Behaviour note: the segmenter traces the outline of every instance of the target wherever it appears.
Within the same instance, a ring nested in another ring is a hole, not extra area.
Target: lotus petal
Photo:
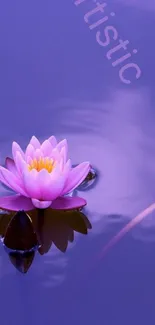
[[[51,204],[52,201],[42,201],[35,199],[32,198],[32,202],[35,207],[39,209],[44,209],[48,208]]]
[[[40,159],[42,157],[44,157],[44,155],[41,149],[36,149],[36,151],[34,151],[34,153],[33,158]]]
[[[61,193],[64,186],[65,180],[63,175],[60,175],[59,171],[55,172],[55,176],[53,171],[53,173],[49,174],[46,170],[42,169],[38,174],[37,184],[40,189],[41,193],[41,199],[47,201],[56,199]]]
[[[68,210],[77,209],[85,206],[87,203],[85,199],[78,197],[60,197],[58,198],[52,202],[51,206],[49,207],[56,210]]]
[[[64,147],[63,147],[60,152],[60,154],[62,162],[62,168],[63,168],[66,162],[67,158],[66,148]]]
[[[38,139],[34,136],[32,136],[32,137],[29,144],[31,144],[34,148],[35,149],[40,149],[41,144],[40,143]]]
[[[34,156],[35,150],[32,144],[28,144],[28,145],[25,152],[25,159],[26,157],[26,160],[29,155],[33,160]]]
[[[19,143],[13,142],[12,145],[12,152],[13,158],[15,161],[16,153],[19,151],[23,157],[24,159],[25,157],[25,155],[23,151],[19,145],[17,144]]]
[[[68,177],[69,173],[71,169],[71,160],[69,159],[63,168],[63,173],[65,180],[65,182]]]
[[[55,161],[59,162],[61,160],[61,156],[59,150],[56,148],[54,148],[51,153],[50,157],[54,159]]]
[[[56,148],[57,148],[61,153],[63,148],[64,161],[66,162],[68,154],[68,144],[66,139],[63,140],[57,144]]]
[[[10,188],[14,190],[14,191],[23,195],[27,197],[28,197],[28,196],[19,178],[13,174],[13,173],[6,169],[0,166],[0,181]]]
[[[22,174],[24,168],[26,164],[26,163],[21,154],[18,150],[15,157],[15,163],[17,170],[19,174]]]
[[[90,165],[89,162],[83,162],[71,170],[62,193],[63,195],[69,193],[69,192],[74,190],[77,186],[81,184],[82,182],[86,177],[87,176],[90,169]]]
[[[41,198],[41,194],[40,189],[38,185],[37,179],[38,173],[35,169],[33,169],[30,171],[29,171],[25,169],[23,174],[23,178],[24,186],[29,196],[29,197],[39,199]]]
[[[53,148],[55,148],[57,144],[57,140],[56,140],[55,136],[51,136],[48,140],[49,140]]]
[[[13,174],[18,175],[17,169],[15,164],[14,160],[8,157],[7,157],[5,161],[5,165],[8,170],[13,173]]]
[[[19,195],[21,194],[15,194],[17,195],[12,195],[4,197],[0,197],[0,208],[3,209],[15,211],[23,210],[28,211],[34,209],[33,203],[32,203],[31,199],[24,196]]]
[[[53,148],[52,149],[52,145],[49,140],[45,140],[42,144],[41,146],[41,150],[44,156],[46,157],[47,155],[47,157],[50,156]]]

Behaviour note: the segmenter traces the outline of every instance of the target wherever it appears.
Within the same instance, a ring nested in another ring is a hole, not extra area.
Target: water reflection
[[[68,128],[68,135],[71,151],[75,161],[79,159],[89,159],[93,165],[99,167],[100,175],[96,188],[91,191],[85,193],[85,197],[88,203],[89,214],[96,211],[98,216],[108,214],[118,214],[130,216],[131,219],[148,206],[154,201],[154,179],[155,171],[153,162],[155,157],[154,152],[154,125],[153,127],[154,114],[146,88],[142,88],[137,90],[120,91],[115,89],[111,94],[110,98],[97,103],[88,102],[68,101],[68,106],[73,108],[66,112],[67,100],[64,104],[64,110],[67,118],[63,120],[63,127],[65,123]],[[74,114],[74,130],[79,129],[83,131],[83,136],[70,133],[69,120],[72,119]],[[105,222],[104,218],[96,217],[96,213],[93,213],[94,217],[91,221],[95,223],[100,222],[99,229],[101,224]],[[59,103],[62,109],[63,104]]]
[[[25,252],[21,253],[17,251],[18,252],[9,252],[8,257],[9,255],[10,262],[14,265],[16,269],[22,273],[27,273],[27,272],[31,265],[34,259],[35,255],[35,251]]]
[[[95,39],[83,21],[84,10],[94,8],[93,1],[86,1],[77,9],[74,5],[74,1],[61,1],[61,11],[59,1],[47,1],[44,5],[32,3],[31,9],[21,1],[9,8],[4,0],[1,12],[1,28],[4,32],[1,50],[2,73],[1,120],[1,160],[9,154],[11,140],[15,139],[25,145],[33,132],[40,137],[47,137],[52,131],[62,138],[69,137],[74,163],[88,159],[98,168],[101,174],[96,187],[84,194],[88,201],[88,206],[93,226],[92,236],[88,240],[83,236],[69,254],[62,254],[52,242],[52,249],[42,255],[36,253],[35,262],[26,277],[14,276],[15,268],[5,262],[7,255],[2,253],[0,260],[2,264],[0,276],[4,278],[1,282],[2,310],[1,319],[4,324],[14,323],[50,324],[94,324],[121,325],[154,324],[154,276],[155,272],[154,253],[154,244],[144,243],[145,227],[137,227],[114,247],[93,273],[87,272],[88,285],[86,287],[84,275],[79,280],[79,268],[87,264],[87,258],[96,256],[112,237],[123,228],[125,224],[154,201],[154,162],[155,158],[154,135],[154,103],[151,98],[154,93],[154,74],[153,23],[151,13],[143,12],[143,7],[153,9],[155,1],[151,0],[108,0],[108,4],[116,13],[115,21],[109,17],[108,25],[115,24],[123,40],[130,39],[129,52],[133,46],[139,49],[139,64],[143,69],[144,77],[129,88],[119,84],[118,75],[105,58],[105,53],[95,44]],[[55,100],[70,96],[69,103],[62,100],[62,105],[55,105]],[[149,93],[146,100],[144,89],[140,89],[142,84],[147,86]],[[146,237],[150,239],[150,234],[153,216]],[[62,286],[54,288],[50,286],[59,282]],[[133,240],[138,234],[142,241]],[[41,286],[46,281],[47,290]],[[146,225],[148,217],[142,223]],[[133,8],[126,7],[131,4]]]
[[[42,255],[48,253],[53,243],[61,252],[66,252],[69,242],[73,244],[74,238],[74,231],[85,235],[88,233],[88,229],[92,229],[91,223],[81,210],[63,211],[55,211],[51,209],[39,210],[40,209],[35,209],[26,213],[23,210],[16,213],[1,210],[0,221],[0,233],[4,247],[12,264],[22,273],[26,273],[30,267],[37,251]]]
[[[33,227],[32,221],[31,220],[28,214],[27,214],[23,211],[19,211],[12,217],[6,229],[6,231],[4,235],[4,240],[3,242],[5,246],[9,249],[16,251],[28,251],[38,246],[38,241],[36,233]]]

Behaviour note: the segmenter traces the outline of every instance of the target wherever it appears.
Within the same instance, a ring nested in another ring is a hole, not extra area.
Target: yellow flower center
[[[42,169],[46,169],[49,173],[51,173],[54,167],[54,163],[53,159],[47,157],[43,158],[45,157],[39,157],[41,158],[37,159],[36,158],[31,160],[31,161],[28,165],[28,170],[31,171],[33,169],[37,170],[38,172],[42,170]]]

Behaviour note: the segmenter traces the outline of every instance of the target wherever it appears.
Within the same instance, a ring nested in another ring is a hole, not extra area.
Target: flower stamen
[[[43,158],[45,157],[40,157],[39,159],[33,158],[35,159],[32,159],[28,165],[28,170],[31,171],[33,169],[37,170],[38,172],[42,170],[42,169],[46,169],[49,173],[51,173],[55,165],[53,159],[47,157]]]

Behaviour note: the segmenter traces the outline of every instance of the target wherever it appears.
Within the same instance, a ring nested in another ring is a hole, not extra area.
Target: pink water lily
[[[41,144],[37,138],[33,135],[24,153],[21,147],[15,142],[12,143],[12,153],[13,159],[9,158],[6,159],[6,168],[0,166],[0,181],[8,187],[18,194],[0,198],[0,208],[16,211],[22,209],[26,211],[33,209],[34,207],[42,209],[50,207],[54,209],[72,209],[81,207],[87,204],[83,198],[65,196],[70,192],[74,190],[85,179],[89,172],[90,168],[89,162],[84,162],[73,168],[72,168],[70,159],[68,159],[68,149],[67,140],[65,139],[58,143],[55,137],[52,136]]]

